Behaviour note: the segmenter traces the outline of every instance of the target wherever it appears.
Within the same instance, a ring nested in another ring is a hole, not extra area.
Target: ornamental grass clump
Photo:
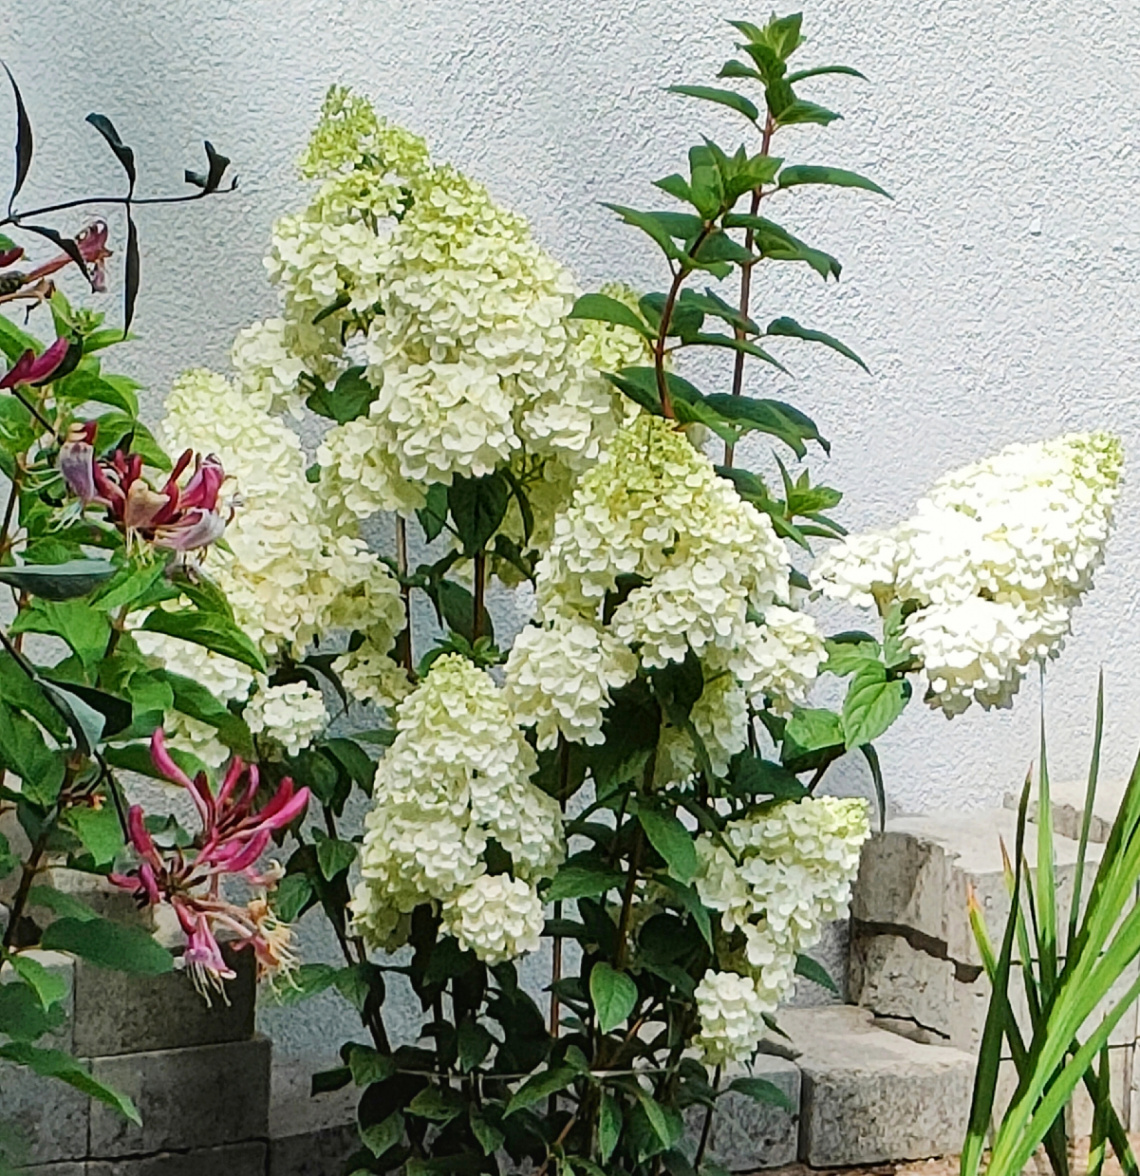
[[[771,265],[838,280],[841,263],[771,218],[795,213],[795,188],[828,185],[857,200],[886,193],[859,173],[774,156],[788,126],[826,126],[839,115],[805,96],[857,71],[839,65],[794,70],[802,19],[734,23],[738,53],[720,72],[738,88],[678,84],[675,93],[729,109],[745,133],[728,149],[705,137],[688,152],[687,167],[655,182],[665,208],[608,207],[660,251],[664,289],[638,293],[619,281],[587,293],[487,186],[434,159],[422,139],[381,119],[363,97],[334,87],[300,164],[310,200],[275,223],[266,267],[280,294],[279,314],[238,333],[229,376],[194,370],[174,383],[159,434],[170,447],[201,454],[200,483],[222,477],[209,504],[174,478],[167,497],[225,518],[224,537],[193,558],[153,543],[124,550],[131,580],[69,606],[114,617],[106,645],[52,620],[74,651],[58,678],[117,700],[123,718],[92,737],[108,769],[129,766],[227,802],[234,763],[256,765],[259,795],[248,794],[228,871],[260,887],[240,914],[207,906],[194,870],[218,857],[209,831],[187,832],[162,813],[124,812],[124,837],[106,817],[96,861],[142,901],[234,920],[287,1003],[333,988],[360,1012],[363,1033],[314,1087],[360,1086],[358,1172],[495,1171],[508,1164],[636,1174],[710,1172],[703,1140],[685,1140],[683,1112],[711,1115],[725,1089],[780,1103],[781,1094],[746,1068],[778,1031],[778,1008],[800,979],[833,984],[807,953],[845,907],[872,812],[867,800],[823,795],[829,767],[852,751],[868,763],[881,819],[885,805],[876,747],[924,676],[932,699],[1012,694],[1025,663],[1053,652],[1102,552],[1119,475],[1118,444],[1099,436],[1061,441],[937,485],[929,507],[965,537],[939,572],[913,528],[851,539],[834,516],[843,494],[817,479],[815,461],[831,447],[815,422],[786,401],[759,396],[760,372],[783,373],[801,342],[819,346],[833,363],[864,363],[846,342],[786,316],[754,318]],[[42,460],[44,529],[66,520],[78,542],[125,541],[74,469],[107,471],[105,452],[57,454],[49,443]],[[1013,609],[1022,627],[1012,653],[993,636],[978,671],[932,629],[960,607]],[[812,609],[821,590],[879,609],[883,632],[825,634]],[[387,982],[409,982],[424,1011],[413,1041],[393,1042],[385,1018]],[[310,913],[328,920],[342,959],[300,962],[291,927]],[[206,990],[224,985],[226,964],[191,918],[184,961]],[[710,348],[732,361],[724,386],[698,388],[693,350]],[[837,710],[813,704],[813,688],[824,676],[848,680]],[[541,951],[542,993],[521,986],[515,961]],[[500,606],[508,592],[530,615],[512,638]],[[744,440],[758,438],[776,449],[748,468]],[[362,827],[348,803],[357,790],[368,799]],[[165,757],[157,767],[147,749],[157,727]],[[25,784],[0,796],[20,809]],[[245,862],[253,844],[275,864]],[[26,927],[23,899],[9,918]]]

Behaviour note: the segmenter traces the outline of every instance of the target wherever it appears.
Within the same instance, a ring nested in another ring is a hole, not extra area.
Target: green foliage
[[[1043,1145],[1056,1176],[1068,1176],[1065,1110],[1079,1085],[1084,1085],[1095,1109],[1090,1168],[1101,1164],[1107,1140],[1125,1173],[1135,1176],[1139,1168],[1114,1106],[1105,1062],[1107,1042],[1115,1026],[1140,995],[1140,979],[1111,1001],[1107,1013],[1096,1013],[1140,952],[1140,906],[1136,904],[1135,883],[1140,864],[1140,759],[1133,769],[1087,898],[1081,902],[1091,819],[1097,790],[1103,730],[1103,674],[1098,689],[1096,729],[1086,792],[1075,882],[1066,936],[1059,935],[1050,790],[1043,719],[1037,799],[1037,860],[1032,874],[1024,847],[1032,780],[1026,779],[1018,812],[1016,844],[1005,874],[1012,900],[999,949],[995,953],[979,902],[970,894],[970,922],[993,990],[979,1052],[968,1132],[961,1157],[962,1176],[977,1176],[994,1111],[999,1067],[1007,1049],[1020,1080],[1012,1101],[993,1131],[988,1172],[1001,1176],[1020,1172],[1039,1145]],[[1018,1019],[1010,995],[1016,969],[1021,975],[1028,1017]]]

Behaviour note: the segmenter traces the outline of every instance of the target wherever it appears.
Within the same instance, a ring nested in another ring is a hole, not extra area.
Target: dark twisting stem
[[[405,611],[405,632],[402,652],[404,669],[411,676],[414,671],[414,659],[412,631],[411,590],[407,580],[409,566],[406,521],[401,515],[396,518],[396,547],[397,569],[401,584],[401,594]]]
[[[673,311],[683,283],[693,270],[684,264],[680,264],[674,273],[674,277],[663,308],[657,338],[654,345],[654,350],[656,381],[663,414],[667,419],[675,419],[664,366],[667,339]],[[692,246],[691,254],[695,256],[715,228],[715,221],[706,224]]]
[[[712,1122],[716,1107],[710,1104],[706,1111],[698,1147],[693,1163],[693,1167],[699,1170],[705,1154],[709,1140]],[[719,1087],[722,1071],[719,1065],[715,1069],[712,1087],[715,1094]]]
[[[486,551],[481,549],[474,555],[474,573],[473,612],[472,633],[473,639],[477,641],[483,634],[484,602],[486,582]]]
[[[191,203],[215,194],[212,192],[198,191],[190,194],[179,196],[139,198],[130,196],[84,197],[70,200],[29,210],[12,211],[6,216],[0,219],[0,227],[11,226],[19,227],[22,221],[29,219],[37,219],[45,215],[77,208],[100,205],[127,206],[162,205]],[[234,179],[227,188],[217,188],[214,192],[230,192],[236,190],[238,180]]]

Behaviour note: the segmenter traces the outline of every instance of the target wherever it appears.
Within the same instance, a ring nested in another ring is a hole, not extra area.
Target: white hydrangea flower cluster
[[[543,905],[534,888],[522,880],[505,875],[484,874],[476,879],[444,908],[443,924],[465,950],[472,949],[486,964],[495,965],[538,950],[545,923]]]
[[[789,598],[789,559],[767,516],[742,499],[733,487],[669,420],[642,414],[617,434],[597,464],[582,476],[567,508],[556,517],[553,538],[537,569],[538,620],[547,633],[569,632],[579,625],[600,626],[606,598],[623,581],[634,585],[608,617],[607,630],[616,643],[636,652],[641,667],[658,669],[683,660],[691,649],[702,660],[709,688],[694,712],[699,731],[711,740],[710,752],[721,767],[746,744],[746,699],[772,698],[783,709],[803,700],[825,657],[823,641],[812,619],[781,604]],[[547,741],[559,730],[569,738],[596,738],[602,721],[597,676],[546,675],[533,669],[530,649],[555,645],[553,638],[523,632],[523,651],[507,664],[508,690],[525,698],[525,721],[541,726]],[[563,721],[566,714],[582,715],[589,722],[576,728]]]
[[[867,806],[864,800],[820,797],[780,805],[730,823],[718,840],[705,833],[696,839],[699,869],[694,883],[703,903],[718,915],[720,969],[708,971],[696,991],[701,1027],[696,1043],[711,1064],[744,1059],[753,1052],[764,1031],[764,1014],[771,1014],[794,987],[796,955],[818,942],[825,922],[840,916],[848,904],[850,887],[857,872],[861,847],[869,834]]]
[[[282,748],[293,757],[310,744],[315,736],[328,725],[329,717],[322,693],[303,682],[292,682],[270,686],[262,679],[256,692],[242,714],[252,734],[261,735]]]
[[[1059,653],[1074,610],[1102,559],[1120,489],[1123,455],[1120,440],[1106,433],[1065,435],[1043,443],[1011,445],[995,456],[941,477],[907,521],[887,531],[852,537],[825,554],[816,564],[815,577],[826,595],[884,611],[894,600],[918,605],[906,618],[903,634],[924,666],[930,687],[928,701],[954,716],[976,701],[986,707],[1010,705],[1027,663]]]
[[[519,724],[536,727],[537,745],[540,750],[556,747],[560,734],[572,742],[602,743],[602,719],[612,691],[632,681],[637,671],[637,660],[627,647],[592,620],[568,615],[557,615],[548,627],[526,626],[517,637],[507,660],[505,696]]]
[[[252,406],[270,413],[286,412],[298,419],[302,416],[303,398],[298,386],[305,369],[304,363],[291,349],[288,342],[288,326],[283,318],[277,317],[255,323],[239,332],[231,349],[231,361],[237,374],[237,386],[247,397]]]
[[[481,958],[498,961],[508,949],[530,950],[540,909],[536,883],[552,874],[565,854],[559,805],[530,782],[538,760],[514,720],[503,693],[488,674],[457,653],[438,657],[418,688],[397,707],[396,739],[377,769],[373,807],[367,817],[361,864],[362,879],[352,901],[356,923],[370,941],[391,947],[401,942],[407,915],[420,903],[438,903],[445,923]],[[488,875],[484,853],[492,838],[511,856],[514,880],[480,881]]]

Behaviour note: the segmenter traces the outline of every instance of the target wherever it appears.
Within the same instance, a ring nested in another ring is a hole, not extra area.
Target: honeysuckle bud
[[[24,352],[7,373],[0,380],[0,388],[12,388],[25,384],[37,384],[46,381],[58,368],[65,358],[70,342],[66,337],[59,337],[39,355],[30,349]]]
[[[88,268],[88,275],[93,290],[103,293],[106,289],[106,273],[105,260],[114,255],[106,246],[109,226],[99,219],[76,234],[75,241],[79,253]],[[24,286],[41,280],[73,263],[74,259],[69,253],[63,253],[34,269],[24,276]]]

